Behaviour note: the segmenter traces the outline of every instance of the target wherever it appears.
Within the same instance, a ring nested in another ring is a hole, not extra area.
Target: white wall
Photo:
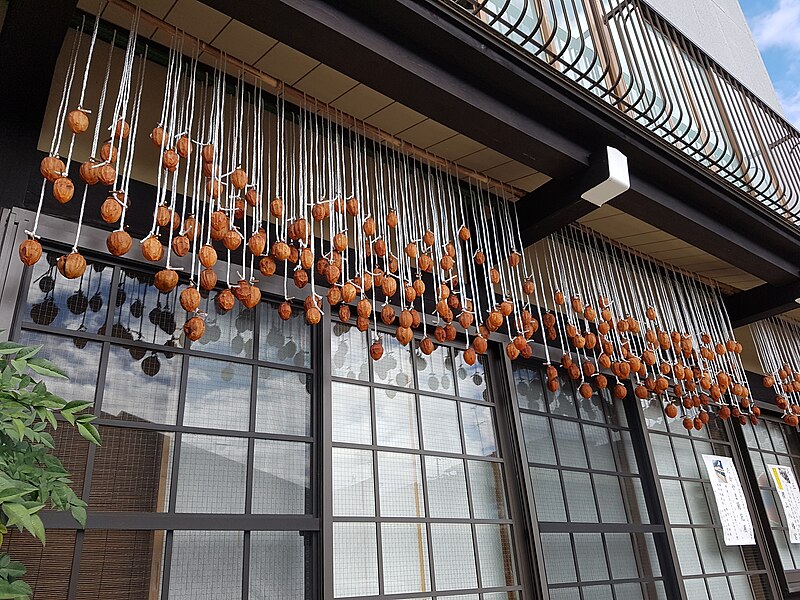
[[[738,0],[648,0],[649,4],[702,49],[764,101],[777,111],[783,113],[780,103],[739,4]]]

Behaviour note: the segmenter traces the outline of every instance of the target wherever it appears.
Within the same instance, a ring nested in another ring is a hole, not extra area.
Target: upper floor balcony
[[[642,0],[445,0],[457,10],[469,14],[500,40],[531,58],[547,64],[571,86],[612,110],[622,113],[646,135],[704,167],[737,193],[774,211],[793,226],[800,228],[800,132],[687,38]]]

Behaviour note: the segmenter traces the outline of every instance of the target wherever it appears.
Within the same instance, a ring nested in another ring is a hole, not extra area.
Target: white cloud
[[[771,48],[782,48],[800,52],[800,0],[779,0],[778,5],[771,10],[756,16],[753,20],[753,33],[759,47],[762,51]]]
[[[779,98],[784,110],[784,117],[800,129],[800,89],[791,94],[779,93]]]

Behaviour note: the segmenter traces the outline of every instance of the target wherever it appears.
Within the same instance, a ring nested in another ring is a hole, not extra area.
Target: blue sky
[[[800,0],[740,0],[740,4],[758,45],[771,78],[784,108],[785,116],[800,129]]]

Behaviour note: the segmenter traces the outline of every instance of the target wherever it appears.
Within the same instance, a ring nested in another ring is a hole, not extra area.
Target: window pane
[[[332,382],[332,429],[334,441],[367,444],[372,444],[372,433],[370,399],[370,389],[366,387]]]
[[[681,573],[684,575],[696,575],[701,573],[701,569],[694,537],[691,529],[677,528],[673,528],[673,536],[676,549],[679,559]]]
[[[522,362],[518,360],[513,370],[514,379],[516,386],[517,397],[520,408],[546,412],[546,402],[544,390],[542,385],[538,366],[532,363]]]
[[[376,420],[376,444],[382,446],[412,448],[419,448],[415,395],[411,394],[378,388],[374,388],[374,392]]]
[[[183,426],[245,431],[249,428],[250,401],[250,386],[253,368],[249,365],[219,361],[195,357],[190,357],[188,374],[186,384],[186,393]]]
[[[336,377],[343,377],[351,379],[369,380],[369,368],[367,344],[367,334],[359,331],[356,327],[334,322],[332,326],[331,347],[331,367],[332,375]]]
[[[381,359],[373,362],[373,373],[375,382],[385,384],[402,387],[413,387],[413,375],[410,348],[402,345],[392,336],[384,336],[383,341],[384,353]]]
[[[689,519],[687,508],[687,503],[683,496],[683,492],[681,482],[676,480],[661,480],[661,487],[668,514],[669,520],[671,524],[689,524]]]
[[[242,594],[243,546],[243,532],[215,531],[174,531],[173,536],[172,558],[169,585],[169,600],[195,600],[202,597],[229,600],[239,600]]]
[[[535,499],[537,519],[542,522],[566,522],[567,520],[563,494],[559,472],[555,469],[539,468],[530,468],[532,484]]]
[[[508,518],[503,469],[502,463],[485,461],[467,461],[474,517],[478,519],[504,519]]]
[[[62,277],[55,268],[56,260],[63,253],[55,251],[44,251],[42,259],[32,267],[31,284],[28,293],[26,306],[21,316],[24,321],[59,328],[97,333],[105,323],[108,307],[109,291],[113,269],[87,259],[87,269],[82,277],[72,280]]]
[[[461,455],[462,449],[457,408],[457,403],[451,400],[421,396],[420,405],[424,446],[426,451],[457,453]]]
[[[313,567],[313,558],[309,546],[300,532],[268,531],[255,531],[250,534],[250,577],[249,586],[250,598],[254,600],[293,600],[305,598],[310,591],[310,572]]]
[[[592,474],[599,507],[601,521],[605,523],[626,523],[628,520],[620,488],[620,479],[616,476],[608,475]]]
[[[450,355],[450,347],[437,345],[432,353],[427,356],[419,350],[417,343],[415,341],[414,353],[417,369],[418,389],[442,394],[455,395],[452,365],[452,359]]]
[[[609,580],[609,575],[608,568],[605,558],[605,551],[601,534],[597,533],[576,533],[573,535],[577,564],[578,562],[580,581],[594,581]]]
[[[586,449],[589,456],[591,469],[612,471],[616,470],[616,466],[612,449],[609,437],[609,430],[603,427],[584,425],[583,432],[586,442]]]
[[[724,571],[724,567],[719,547],[717,543],[715,531],[712,529],[698,528],[694,530],[699,552],[703,565],[703,571],[708,574],[720,573]]]
[[[606,423],[604,400],[596,390],[589,399],[585,399],[581,396],[576,397],[576,401],[578,404],[580,416],[583,419],[600,423]]]
[[[540,535],[546,567],[546,575],[548,583],[552,584],[576,582],[577,580],[573,551],[569,534],[563,533],[545,533]]]
[[[580,473],[564,471],[562,474],[569,511],[569,517],[571,522],[598,522],[598,517],[589,473]]]
[[[153,285],[153,274],[123,269],[116,300],[116,306],[112,320],[113,325],[107,333],[122,340],[139,341],[162,345],[182,346],[182,331],[177,321],[176,306],[182,320],[184,312],[177,302],[180,286],[168,294],[161,294]],[[206,336],[211,332],[206,331]]]
[[[678,466],[679,476],[687,478],[699,478],[700,474],[691,441],[687,438],[675,436],[671,439],[674,451],[674,455]]]
[[[485,456],[500,456],[496,445],[493,414],[493,407],[461,402],[460,406],[464,432],[465,452],[472,455]]]
[[[389,594],[396,593],[409,593],[430,591],[430,570],[428,558],[427,531],[424,523],[382,523],[381,527],[384,581],[385,592]]]
[[[378,593],[378,577],[377,554],[376,525],[372,523],[342,523],[338,522],[333,524],[334,538],[333,542],[334,562],[334,597],[345,597],[374,595]]]
[[[483,587],[496,587],[516,585],[517,579],[515,563],[513,553],[513,543],[510,525],[488,524],[476,524],[475,529],[481,576],[481,583]]]
[[[678,473],[669,436],[663,435],[657,435],[651,434],[650,439],[653,453],[658,459],[656,462],[656,467],[659,475],[673,476],[677,476]]]
[[[573,422],[557,419],[552,420],[554,435],[558,451],[559,463],[563,466],[587,468],[587,462],[583,439],[581,433],[579,424]]]
[[[528,461],[532,463],[552,464],[556,465],[555,451],[549,421],[547,417],[522,413],[521,417]]]
[[[81,600],[94,600],[100,598],[112,598],[122,600],[130,600],[157,597],[162,585],[162,568],[166,535],[164,531],[87,530],[84,535],[80,563],[80,572],[76,597]],[[47,587],[48,597],[55,598],[60,597],[52,593],[52,587]],[[48,531],[48,545],[52,542]]]
[[[338,516],[375,516],[373,456],[371,451],[340,448],[333,448],[332,453],[333,483],[333,515]]]
[[[287,321],[283,321],[279,316],[274,304],[267,302],[262,302],[259,306],[260,320],[259,358],[264,361],[273,362],[281,364],[290,364],[300,367],[311,367],[310,339],[311,335],[310,327],[305,323],[303,312],[297,309],[293,309],[291,318]],[[337,375],[348,376],[340,373],[333,373]]]
[[[609,560],[612,579],[631,579],[639,577],[639,573],[634,553],[630,535],[626,533],[609,533],[605,535],[605,539],[607,554]]]
[[[223,513],[243,513],[245,500],[247,440],[240,438],[191,434],[183,434],[181,439],[176,508],[176,512]]]
[[[252,513],[287,514],[302,514],[311,512],[311,483],[310,479],[311,457],[311,445],[307,443],[271,440],[255,440],[254,452]]]
[[[120,346],[111,346],[109,355],[107,373],[102,403],[102,417],[116,419],[168,424],[176,424],[182,357],[173,353],[170,358],[160,353],[145,352],[135,348],[130,349]],[[136,390],[136,394],[132,394],[130,390]]]
[[[421,517],[425,515],[420,457],[417,455],[392,452],[377,452],[379,476],[380,506],[381,516],[406,517]]]
[[[120,427],[102,426],[100,430],[103,444],[96,448],[89,502],[92,511],[167,512],[171,483],[174,433]]]
[[[478,400],[491,401],[490,395],[487,389],[486,363],[487,359],[484,355],[478,355],[476,362],[472,365],[467,364],[463,358],[463,350],[452,349],[455,356],[455,363],[458,391],[459,397]]]
[[[218,353],[223,355],[249,358],[253,357],[253,338],[255,309],[248,309],[238,302],[228,312],[221,312],[215,301],[209,299],[208,314],[206,321],[206,333],[196,342],[192,342],[192,348],[200,351]]]
[[[261,432],[306,436],[311,436],[311,375],[263,367],[258,369],[256,419],[255,430]]]
[[[474,549],[471,526],[467,524],[436,524],[430,524],[433,548],[436,583],[438,590],[463,589],[477,588],[477,580]]]
[[[464,462],[460,459],[431,456],[426,456],[425,460],[426,476],[429,502],[430,516],[436,518],[470,518],[466,487],[466,482],[464,468]]]
[[[564,377],[563,373],[559,374],[559,389],[555,392],[546,391],[549,411],[555,415],[578,417],[575,397],[570,380]]]
[[[692,524],[712,524],[712,520],[706,495],[704,485],[697,482],[691,482],[685,481],[683,484],[684,494],[686,499],[686,503],[689,508]]]
[[[40,345],[44,346],[36,355],[53,361],[67,373],[69,379],[49,378],[43,378],[47,390],[69,401],[78,400],[94,402],[98,378],[100,355],[102,347],[100,343],[77,338],[46,334],[27,330],[22,330],[17,343],[32,346]]]

